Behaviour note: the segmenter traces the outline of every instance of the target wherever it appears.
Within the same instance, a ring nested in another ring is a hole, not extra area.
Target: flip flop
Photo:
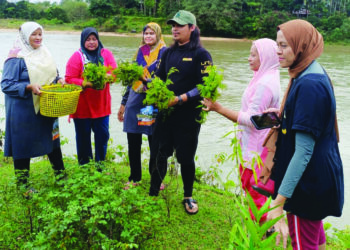
[[[184,208],[187,214],[193,215],[197,213],[198,213],[198,205],[197,207],[197,211],[193,212],[188,211],[186,205],[186,203],[189,209],[195,208],[194,207],[192,203],[197,204],[197,201],[191,198],[188,199],[184,199],[182,202],[182,203],[184,206]]]

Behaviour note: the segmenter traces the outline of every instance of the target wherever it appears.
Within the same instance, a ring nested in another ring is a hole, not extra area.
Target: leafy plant
[[[170,114],[172,107],[169,108],[169,102],[173,99],[175,98],[174,92],[168,89],[168,85],[173,84],[173,83],[169,77],[171,74],[178,71],[177,69],[173,67],[169,71],[167,76],[167,80],[165,82],[158,77],[156,77],[149,83],[148,84],[148,88],[146,91],[146,96],[143,102],[144,104],[149,105],[154,105],[158,108],[160,112],[162,111],[166,111],[166,114]]]
[[[275,239],[277,235],[277,231],[268,237],[265,237],[266,232],[278,221],[285,215],[282,215],[272,220],[268,221],[261,225],[259,222],[262,216],[275,208],[268,208],[272,200],[271,196],[264,205],[258,210],[252,198],[249,193],[246,194],[248,206],[241,203],[241,200],[236,198],[235,201],[235,206],[241,217],[241,221],[236,221],[234,224],[230,233],[230,240],[229,249],[272,249],[274,245]],[[249,212],[248,205],[251,210],[256,220],[252,219]]]
[[[209,167],[207,171],[205,172],[196,167],[196,179],[215,187],[221,188],[225,186],[225,183],[221,176],[223,172],[221,168],[223,163],[225,162],[227,157],[225,153],[219,153],[214,156],[214,159],[212,163]]]
[[[178,171],[179,165],[176,159],[176,154],[175,151],[172,157],[168,158],[167,166],[169,174],[168,182],[163,181],[165,188],[161,193],[160,191],[160,195],[164,200],[166,207],[168,220],[170,220],[171,216],[171,211],[175,204],[177,200],[177,195],[175,194],[179,191],[179,187],[178,176],[179,178]]]
[[[27,248],[54,249],[58,248],[69,249],[98,249],[102,246],[106,249],[115,249],[138,248],[141,243],[150,236],[149,232],[152,226],[152,222],[159,218],[157,211],[158,202],[146,196],[140,196],[140,188],[135,188],[127,191],[122,189],[124,177],[106,165],[103,172],[96,171],[94,162],[81,166],[68,164],[65,161],[67,178],[61,178],[65,175],[58,176],[55,182],[51,173],[45,170],[42,174],[31,177],[31,182],[40,193],[32,193],[29,200],[21,195],[24,190],[24,186],[17,189],[14,180],[0,188],[0,212],[1,216],[0,227],[0,232],[7,232],[4,236],[0,236],[0,248]]]
[[[350,226],[348,225],[343,229],[341,229],[333,228],[331,224],[329,222],[325,222],[324,225],[324,229],[326,234],[327,244],[328,245],[329,243],[332,247],[332,249],[350,249]]]
[[[124,146],[120,145],[115,145],[112,138],[111,137],[108,141],[107,151],[106,154],[105,161],[110,163],[117,160],[121,163],[124,164],[129,164],[129,160],[128,153]]]
[[[219,92],[218,89],[222,89],[226,88],[226,85],[222,83],[223,79],[223,74],[220,74],[219,71],[215,65],[211,65],[206,68],[207,73],[208,71],[208,76],[203,77],[203,84],[198,84],[197,87],[200,93],[200,96],[204,98],[210,99],[214,102],[216,101],[219,96]],[[202,110],[200,114],[201,119],[198,122],[202,124],[206,121],[206,118],[209,112]],[[201,108],[204,105],[200,105]]]
[[[106,83],[111,81],[111,77],[107,77],[107,73],[109,69],[103,65],[99,64],[89,63],[84,65],[84,70],[83,75],[85,84],[87,82],[91,82],[93,86],[94,89],[100,90],[104,89]]]
[[[123,86],[127,86],[131,85],[142,77],[144,73],[144,70],[142,66],[135,63],[123,62],[118,64],[118,68],[116,68],[113,72],[113,73],[117,78],[116,82],[117,81],[121,81],[121,82]]]

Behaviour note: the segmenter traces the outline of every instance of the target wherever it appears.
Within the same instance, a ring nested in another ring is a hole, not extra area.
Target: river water
[[[337,111],[340,134],[340,141],[339,145],[344,168],[345,188],[345,203],[342,218],[329,217],[325,220],[338,228],[343,228],[350,223],[350,122],[349,98],[350,94],[350,46],[326,45],[325,50],[319,61],[325,68],[333,81],[337,103]],[[248,66],[247,60],[252,42],[227,40],[219,41],[203,40],[203,45],[211,54],[216,65],[224,70],[224,81],[227,86],[219,100],[223,105],[236,110],[240,108],[240,101],[244,90],[252,76],[252,73]],[[197,154],[197,166],[207,170],[211,165],[215,165],[214,159],[215,155],[222,152],[231,153],[229,138],[222,138],[227,133],[233,130],[232,122],[215,113],[210,113],[207,122],[202,126]],[[44,36],[44,42],[54,56],[61,75],[65,75],[65,65],[71,55],[80,46],[80,34],[49,33]],[[140,37],[128,37],[102,36],[101,39],[105,47],[112,51],[117,62],[124,60],[130,61],[136,51],[140,41]],[[120,144],[127,147],[126,134],[122,132],[122,124],[117,119],[117,114],[120,104],[123,87],[116,85],[111,85],[112,97],[112,114],[110,120],[110,131],[114,144]],[[69,155],[76,154],[74,127],[73,123],[68,123],[67,117],[62,117],[60,121],[61,135],[69,140],[69,143],[63,146],[63,153]],[[0,70],[2,70],[4,61],[10,48],[17,35],[15,31],[0,31],[0,40],[2,44],[0,52]],[[288,82],[287,70],[281,69],[281,79],[282,93],[285,89]],[[223,179],[231,169],[233,164],[227,163],[222,166]],[[0,97],[0,117],[4,117],[4,99],[2,91]],[[4,129],[4,122],[0,122],[0,128]]]

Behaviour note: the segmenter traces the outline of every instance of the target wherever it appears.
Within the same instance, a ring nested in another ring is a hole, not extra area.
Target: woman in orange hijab
[[[341,216],[344,200],[343,168],[338,147],[338,131],[336,117],[336,105],[332,83],[324,69],[316,60],[322,53],[324,45],[322,36],[308,21],[298,20],[293,20],[278,26],[277,38],[279,62],[282,68],[288,68],[290,81],[281,106],[280,115],[282,121],[279,129],[273,168],[271,177],[275,182],[275,194],[271,207],[280,206],[269,213],[268,219],[273,219],[283,214],[283,210],[287,211],[288,228],[283,217],[275,225],[275,230],[279,233],[276,241],[278,245],[282,234],[285,248],[287,243],[288,231],[291,237],[293,249],[325,249],[326,240],[322,220],[328,216]]]

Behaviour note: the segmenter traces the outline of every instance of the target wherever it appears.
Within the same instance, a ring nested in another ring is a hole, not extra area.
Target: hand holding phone
[[[262,129],[271,128],[277,126],[279,126],[281,122],[279,118],[275,112],[267,112],[269,113],[265,113],[257,115],[251,116],[250,120],[251,120],[256,129],[260,130]]]

